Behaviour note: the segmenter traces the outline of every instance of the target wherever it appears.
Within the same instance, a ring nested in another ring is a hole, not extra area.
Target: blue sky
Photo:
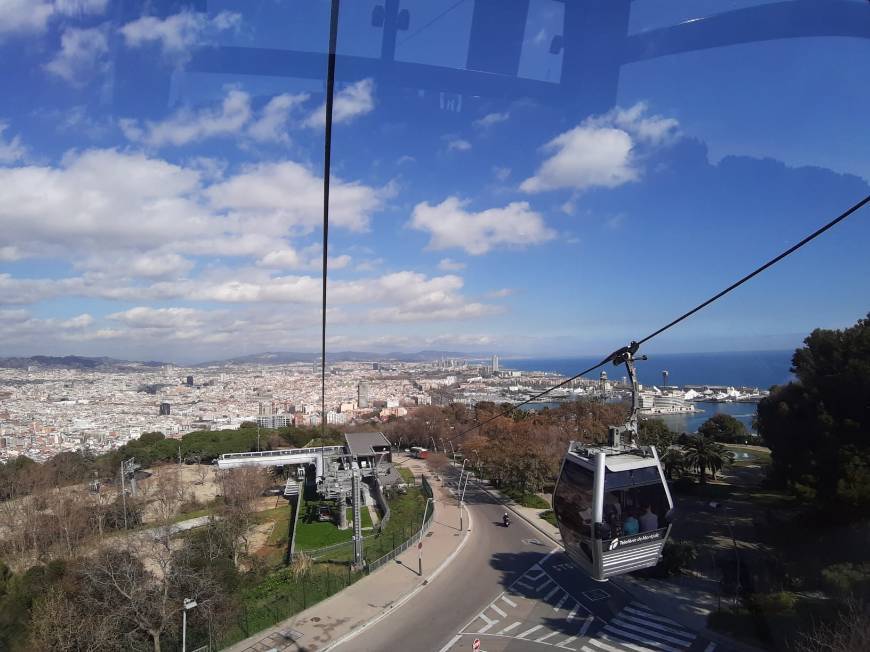
[[[385,30],[371,24],[375,1],[343,2],[339,29],[330,238],[329,348],[383,351],[429,349],[549,356],[605,353],[658,327],[794,242],[870,192],[869,84],[870,8],[866,3],[820,3],[816,15],[805,4],[787,25],[805,36],[782,39],[781,18],[765,13],[750,17],[755,41],[705,49],[706,39],[742,40],[745,16],[762,2],[615,2],[585,18],[589,33],[576,37],[574,16],[557,0],[502,3],[400,0],[410,25],[396,34],[395,62],[381,59]],[[3,0],[0,23],[0,249],[0,354],[102,354],[133,359],[206,360],[268,350],[315,350],[319,346],[324,74],[329,1],[221,1]],[[792,348],[814,327],[845,327],[868,313],[870,219],[860,212],[815,243],[650,345],[650,350],[671,352]],[[708,30],[690,48],[692,29]]]

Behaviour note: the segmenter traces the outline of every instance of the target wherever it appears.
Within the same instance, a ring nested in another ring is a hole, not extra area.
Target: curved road
[[[571,565],[551,541],[516,516],[508,529],[500,525],[504,509],[489,494],[469,484],[465,499],[472,517],[471,539],[459,555],[431,584],[385,618],[334,649],[340,652],[408,649],[441,652],[471,650],[474,638],[480,638],[482,652],[532,650],[603,652],[711,652],[716,646],[638,603],[611,583],[596,583]]]

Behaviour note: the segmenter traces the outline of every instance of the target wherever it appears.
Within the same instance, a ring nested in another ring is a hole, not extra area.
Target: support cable
[[[340,0],[332,0],[331,5],[327,76],[326,85],[324,155],[324,171],[323,178],[324,188],[323,211],[322,281],[322,316],[321,349],[321,456],[323,455],[326,435],[325,383],[326,367],[326,342],[327,296],[328,242],[330,178],[331,160],[331,149],[335,76],[337,32]]]
[[[609,355],[600,362],[537,394],[532,397],[496,414],[457,434],[447,441],[451,442],[496,419],[510,414],[516,409],[533,402],[587,374],[611,362],[618,364],[626,352],[635,353],[640,346],[686,319],[732,291],[804,246],[868,204],[870,200],[870,194],[830,221],[789,248],[697,306],[640,340],[618,350]]]

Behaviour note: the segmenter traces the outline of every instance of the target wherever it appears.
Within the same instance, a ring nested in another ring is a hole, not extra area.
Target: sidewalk
[[[418,576],[418,550],[414,547],[401,554],[397,559],[326,600],[228,648],[228,652],[266,652],[272,650],[296,652],[324,652],[356,632],[376,622],[398,607],[433,580],[443,567],[447,566],[468,539],[469,522],[466,511],[463,532],[459,532],[459,512],[456,501],[432,475],[423,462],[397,457],[395,462],[411,470],[418,479],[422,472],[429,476],[436,503],[436,515],[423,543],[423,577]],[[284,632],[291,633],[295,641],[285,636]]]

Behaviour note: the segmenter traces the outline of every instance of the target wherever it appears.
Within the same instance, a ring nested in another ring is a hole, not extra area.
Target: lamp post
[[[462,481],[465,465],[469,459],[466,457],[464,457],[462,466],[460,472],[459,480],[457,486],[457,498],[459,498],[459,493],[461,490],[462,485]]]
[[[424,510],[423,518],[421,524],[418,546],[418,575],[422,577],[422,547],[423,529],[425,525],[428,508],[430,503],[434,502],[434,498],[427,498],[427,501]]]
[[[728,513],[728,507],[723,503],[719,503],[712,500],[709,504],[712,508],[717,510],[721,507],[727,525],[731,536],[735,554],[736,566],[736,576],[735,599],[735,604],[739,597],[742,589],[741,582],[741,567],[739,549],[734,535],[732,522]]]
[[[433,445],[433,449],[436,453],[438,452],[437,445],[435,441],[434,436],[430,436],[430,440],[432,441]]]
[[[450,444],[451,450],[451,464],[455,467],[456,463],[455,458],[455,451],[452,442],[452,440],[448,439],[448,443]]]
[[[186,652],[186,633],[187,611],[197,606],[197,602],[194,600],[185,597],[183,604],[183,622],[182,645],[182,652]]]

